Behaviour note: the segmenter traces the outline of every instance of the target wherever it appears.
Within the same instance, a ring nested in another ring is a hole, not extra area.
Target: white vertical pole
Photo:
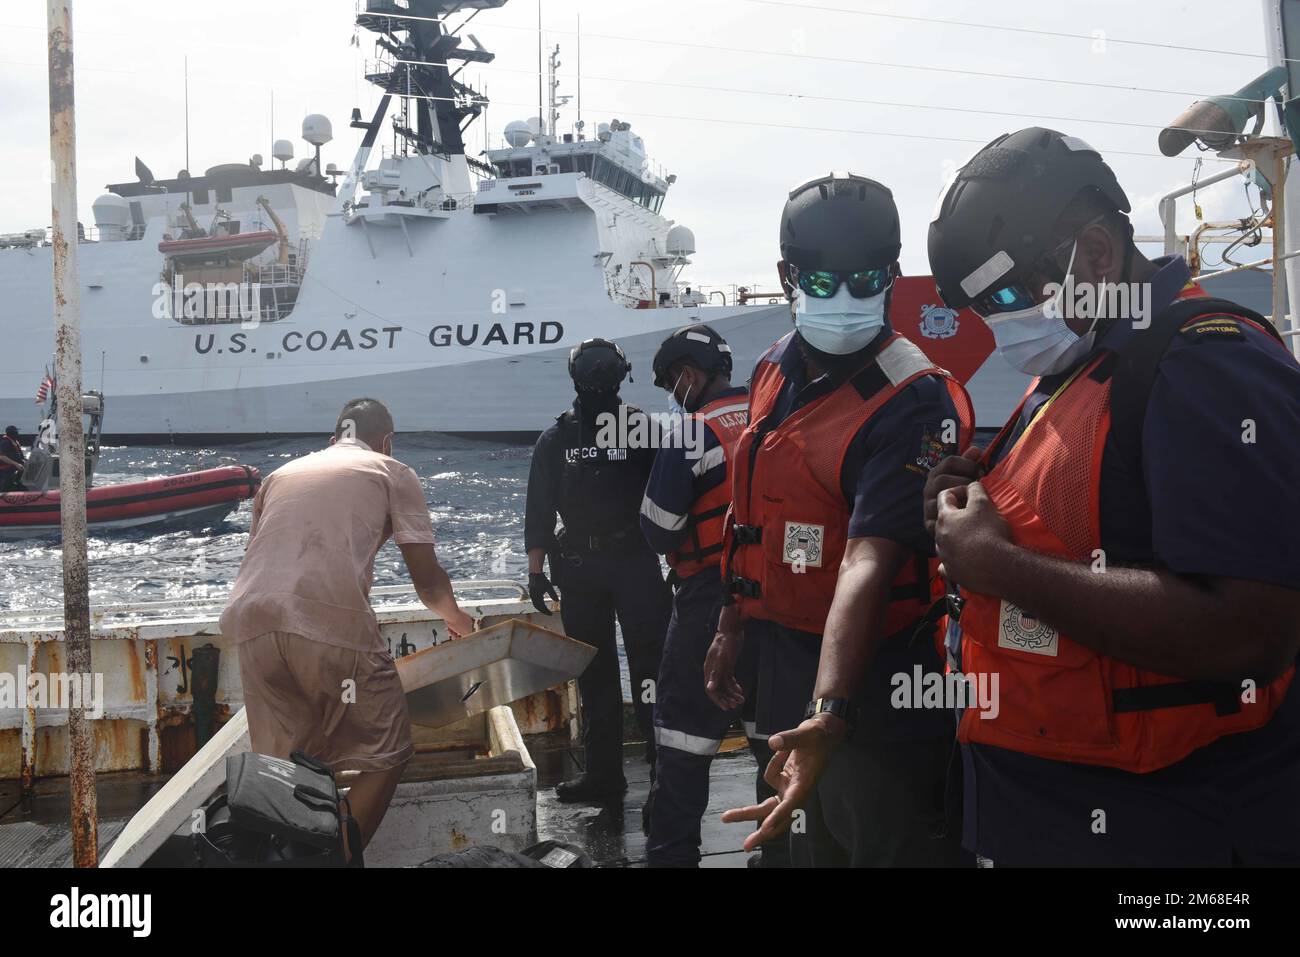
[[[542,13],[542,0],[538,0],[538,126],[539,140],[545,133],[543,86],[544,67],[543,54]]]
[[[64,583],[64,632],[67,671],[73,676],[92,674],[89,634],[88,563],[87,558],[85,448],[82,414],[82,367],[80,335],[75,113],[71,0],[47,0],[49,97],[52,170],[53,284],[58,415],[62,552]],[[78,701],[69,710],[68,721],[72,843],[74,867],[94,867],[97,862],[97,811],[94,733],[87,712],[90,702]]]
[[[1262,0],[1266,53],[1270,66],[1286,65],[1289,73],[1293,72],[1287,58],[1300,58],[1300,50],[1287,50],[1282,24],[1280,0]],[[1288,249],[1300,249],[1300,191],[1283,190],[1277,197],[1277,208],[1283,213],[1280,229],[1275,221],[1274,236],[1283,242]],[[1291,318],[1290,329],[1300,328],[1300,260],[1293,258],[1282,264],[1282,274],[1285,278],[1286,298]],[[1300,336],[1291,336],[1290,341],[1294,354],[1300,359]],[[1288,328],[1287,321],[1278,316],[1274,323],[1281,331]],[[1288,88],[1287,97],[1294,98],[1300,95],[1300,90]],[[1269,120],[1273,122],[1273,108],[1266,105]],[[1287,130],[1278,127],[1277,135],[1286,136]],[[1291,158],[1284,161],[1287,170],[1295,160]],[[1288,203],[1295,208],[1283,209]],[[1274,270],[1280,268],[1275,261]]]

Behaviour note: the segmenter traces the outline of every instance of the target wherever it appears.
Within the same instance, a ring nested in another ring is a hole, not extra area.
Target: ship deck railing
[[[146,602],[91,606],[92,639],[97,630],[140,623],[218,617],[230,597],[227,589],[215,589],[178,598]],[[62,607],[48,606],[0,611],[0,642],[21,642],[33,637],[41,640],[52,632],[61,632],[63,627]],[[412,585],[377,586],[370,591],[371,603],[377,612],[398,610],[421,603]],[[472,579],[452,582],[453,589],[457,594],[496,591],[510,592],[521,602],[529,597],[524,583],[509,579]]]

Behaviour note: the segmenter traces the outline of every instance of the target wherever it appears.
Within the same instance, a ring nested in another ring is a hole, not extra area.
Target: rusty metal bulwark
[[[71,0],[47,0],[49,97],[52,166],[53,290],[55,324],[55,366],[57,382],[66,664],[69,674],[92,674],[89,634],[90,618],[86,532],[85,479],[79,300],[75,111]],[[92,868],[97,862],[97,812],[94,733],[83,700],[70,709],[68,722],[73,865]]]
[[[91,609],[91,642],[95,673],[103,676],[102,718],[92,721],[99,773],[129,770],[163,774],[175,771],[196,752],[196,735],[194,651],[209,641],[221,649],[213,714],[213,727],[222,726],[244,702],[235,647],[220,635],[217,616],[222,602],[179,600]],[[13,743],[9,762],[0,765],[0,780],[18,784],[25,770],[28,784],[67,773],[69,761],[66,732],[68,711],[39,710],[29,695],[27,707],[0,710],[0,734]],[[68,672],[61,609],[19,610],[0,615],[0,672],[48,675]],[[397,600],[376,608],[382,639],[397,658],[447,641],[445,625],[418,602],[409,586],[377,589],[379,596]],[[512,704],[521,731],[528,735],[570,731],[577,705],[572,688],[562,684]],[[517,582],[487,582],[488,587],[510,588],[514,597],[478,601],[468,606],[485,628],[516,617],[554,628],[555,620],[538,617]],[[462,591],[485,583],[461,582],[455,586]]]

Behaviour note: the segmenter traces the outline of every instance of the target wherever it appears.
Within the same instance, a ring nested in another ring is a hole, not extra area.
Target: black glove
[[[558,601],[559,597],[547,576],[544,572],[529,573],[529,596],[537,611],[546,615],[552,615],[551,611],[544,601],[548,595],[552,600]]]

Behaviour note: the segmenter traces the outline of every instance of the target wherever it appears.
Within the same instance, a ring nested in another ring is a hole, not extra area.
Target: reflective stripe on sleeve
[[[659,506],[647,496],[642,499],[641,514],[657,526],[668,531],[676,531],[684,528],[689,516],[674,514]]]
[[[725,460],[725,450],[720,444],[704,452],[692,467],[692,473],[697,477],[701,476],[713,468],[723,464]]]

